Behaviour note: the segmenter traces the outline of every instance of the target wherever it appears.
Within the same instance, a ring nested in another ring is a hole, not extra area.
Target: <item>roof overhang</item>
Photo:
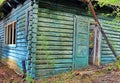
[[[23,4],[26,0],[4,0],[3,3],[0,5],[0,19],[2,15],[3,18],[5,16],[10,13],[13,8],[16,8],[19,4]],[[79,5],[83,6],[82,5],[86,7],[85,4],[87,5],[87,4],[82,2],[84,0],[63,0],[63,1],[74,1],[75,2],[76,1],[76,4],[78,4],[78,2],[80,3]],[[101,10],[102,9],[106,10],[107,7],[107,11],[109,9],[110,11],[113,11],[112,7],[111,7],[109,5],[102,8],[99,7],[98,5],[97,8]],[[98,2],[98,0],[92,0],[93,5],[95,3],[96,4]],[[58,2],[58,1],[62,1],[62,0],[48,0],[48,1],[57,1]],[[42,1],[42,0],[36,0],[36,1]],[[43,1],[47,1],[47,0],[43,0]],[[32,0],[33,1],[33,0]],[[80,2],[79,1],[80,1]]]
[[[25,3],[23,2],[27,0],[4,0],[0,6],[0,14],[3,15],[4,16],[10,13],[12,9],[17,7],[17,5]],[[1,13],[2,13],[3,14],[1,14]]]

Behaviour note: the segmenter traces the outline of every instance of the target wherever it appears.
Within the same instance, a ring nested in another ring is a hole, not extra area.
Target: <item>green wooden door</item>
[[[75,64],[74,64],[75,66],[75,70],[80,70],[78,69],[84,68],[88,66],[88,57],[89,51],[88,53],[89,47],[89,33],[88,22],[88,18],[79,16],[76,16],[75,26],[76,24],[75,29],[75,60],[74,58],[75,62]]]

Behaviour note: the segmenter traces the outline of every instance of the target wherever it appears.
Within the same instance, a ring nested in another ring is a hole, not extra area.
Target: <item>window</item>
[[[5,44],[16,44],[16,22],[13,22],[11,23],[6,26],[5,27]]]

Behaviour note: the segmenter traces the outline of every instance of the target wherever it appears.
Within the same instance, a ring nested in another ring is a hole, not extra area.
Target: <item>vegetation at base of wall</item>
[[[112,63],[105,68],[107,71],[119,71],[120,69],[120,56],[116,57],[119,59],[117,60],[113,63]]]
[[[115,68],[118,70],[120,70],[120,56],[116,57],[119,59],[115,62]]]
[[[27,81],[27,83],[35,83],[31,76],[28,74],[27,73],[26,78],[25,78],[21,81],[24,83],[24,81]]]

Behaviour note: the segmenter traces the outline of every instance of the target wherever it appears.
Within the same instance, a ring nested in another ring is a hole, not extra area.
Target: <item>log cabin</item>
[[[14,69],[17,73],[22,74],[24,69],[22,63],[24,61],[25,61],[25,65],[26,73],[30,75],[33,78],[37,79],[41,77],[48,77],[54,75],[58,73],[62,73],[68,71],[75,70],[79,70],[83,68],[87,68],[90,64],[95,65],[107,64],[112,62],[116,60],[112,52],[108,46],[97,26],[87,7],[87,4],[80,1],[74,0],[6,0],[1,4],[0,9],[1,18],[0,21],[0,58],[2,62],[8,64],[10,68]],[[104,16],[110,13],[112,13],[113,9],[112,8],[107,6],[102,8],[98,7],[97,5],[96,10],[97,15],[100,23],[110,42],[114,48],[117,54],[120,55],[120,23],[114,22],[113,23],[114,17],[110,17]],[[93,4],[95,3],[97,2],[93,2]]]

